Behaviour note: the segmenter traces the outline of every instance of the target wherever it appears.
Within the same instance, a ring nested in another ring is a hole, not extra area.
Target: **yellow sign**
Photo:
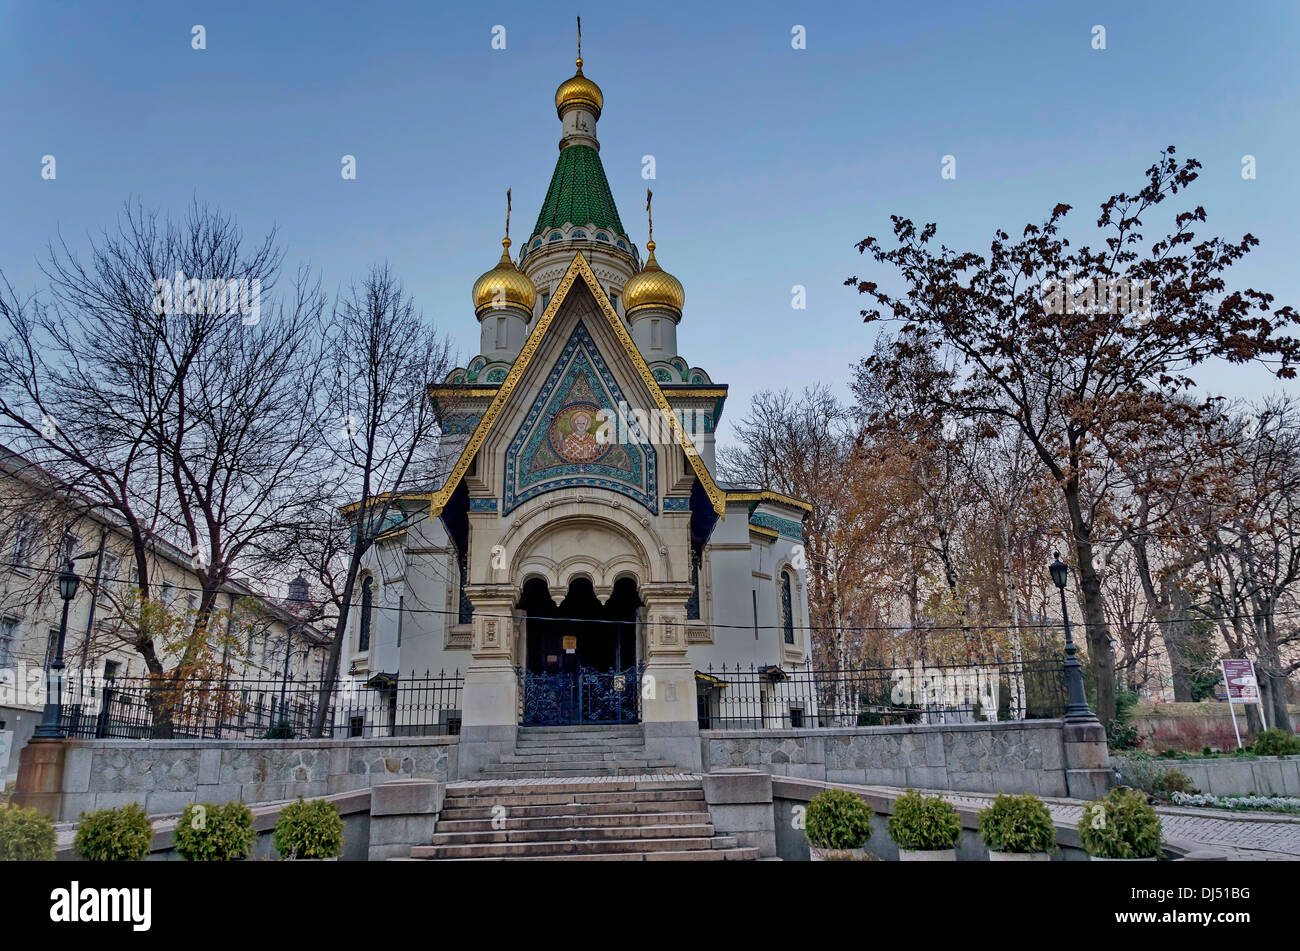
[[[565,635],[563,638],[563,650],[570,651],[576,650],[577,644],[577,639],[576,635]]]

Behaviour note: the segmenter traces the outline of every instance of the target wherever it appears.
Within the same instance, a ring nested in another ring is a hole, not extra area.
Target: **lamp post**
[[[1069,568],[1060,558],[1060,552],[1054,552],[1055,560],[1049,567],[1052,580],[1059,590],[1060,594],[1065,636],[1065,650],[1066,658],[1064,663],[1068,693],[1068,704],[1064,719],[1068,723],[1096,722],[1096,718],[1087,704],[1083,678],[1082,665],[1077,656],[1077,649],[1072,639],[1065,597],[1065,588],[1068,580]]]
[[[70,602],[75,596],[80,580],[74,569],[73,560],[68,560],[58,579],[58,590],[63,602],[63,606],[55,656],[47,673],[47,692],[42,722],[34,733],[35,738],[59,738],[61,734],[62,671],[65,665],[63,659]]]

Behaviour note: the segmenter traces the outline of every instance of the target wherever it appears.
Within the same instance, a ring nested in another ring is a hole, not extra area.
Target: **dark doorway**
[[[638,718],[639,683],[636,630],[637,609],[642,605],[633,578],[618,579],[605,605],[600,604],[589,579],[574,579],[561,605],[556,605],[544,580],[532,579],[525,584],[518,607],[526,612],[523,722],[527,725],[578,723],[635,722]]]

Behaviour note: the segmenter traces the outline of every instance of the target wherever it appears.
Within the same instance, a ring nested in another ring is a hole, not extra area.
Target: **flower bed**
[[[1270,810],[1290,812],[1300,812],[1300,797],[1280,796],[1220,796],[1199,793],[1195,794],[1174,792],[1171,798],[1175,805],[1184,806],[1218,808],[1238,810]]]

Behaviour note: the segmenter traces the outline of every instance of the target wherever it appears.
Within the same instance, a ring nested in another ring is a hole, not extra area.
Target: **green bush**
[[[1290,731],[1277,728],[1268,728],[1257,734],[1250,746],[1250,751],[1256,755],[1287,755],[1300,754],[1300,738]]]
[[[251,810],[242,802],[232,801],[222,805],[208,803],[187,805],[178,822],[174,836],[175,852],[187,861],[239,861],[248,857],[256,840]]]
[[[1160,771],[1153,781],[1151,792],[1159,797],[1168,799],[1176,792],[1194,794],[1200,792],[1189,776],[1181,770],[1172,767]]]
[[[812,798],[807,808],[805,818],[805,830],[810,846],[826,849],[856,849],[862,847],[870,836],[872,811],[858,795],[842,789],[825,789]]]
[[[56,839],[53,824],[49,818],[34,809],[12,806],[0,808],[0,861],[54,861]]]
[[[138,803],[131,803],[118,808],[100,810],[80,815],[74,842],[75,851],[84,861],[140,861],[148,855],[153,837],[153,830],[147,815]]]
[[[1162,839],[1161,820],[1143,794],[1131,789],[1114,789],[1104,799],[1088,803],[1077,827],[1082,844],[1089,855],[1100,858],[1123,859],[1148,858],[1159,855]]]
[[[955,808],[941,797],[926,797],[913,790],[909,789],[895,800],[893,813],[888,822],[888,830],[891,837],[901,849],[920,851],[944,850],[953,848],[961,830],[961,823]]]
[[[1050,814],[1041,799],[1033,795],[1013,795],[999,794],[992,804],[979,812],[979,832],[984,843],[991,851],[1017,853],[1037,853],[1053,851],[1056,845],[1056,832]]]
[[[285,859],[321,859],[338,857],[343,851],[343,823],[337,805],[322,799],[306,801],[300,798],[284,807],[274,829],[274,844],[278,853]]]

